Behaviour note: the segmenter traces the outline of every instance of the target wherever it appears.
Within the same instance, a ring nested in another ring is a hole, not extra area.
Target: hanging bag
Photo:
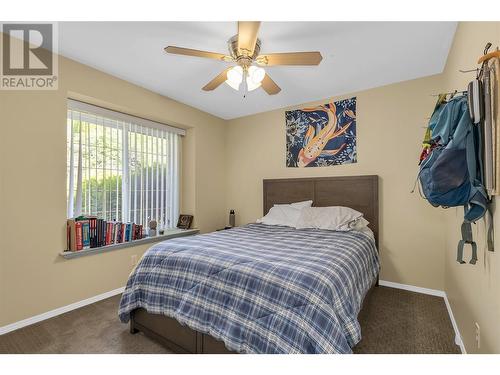
[[[473,240],[471,224],[484,216],[488,206],[488,198],[482,182],[481,169],[482,171],[481,156],[482,151],[480,127],[473,125],[468,106],[468,95],[461,95],[437,104],[428,126],[430,151],[420,165],[419,180],[423,196],[434,206],[451,207],[464,206],[464,221],[462,225],[462,238],[458,244],[457,255],[457,261],[463,264],[463,251],[465,244],[470,244],[472,248],[472,256],[469,263],[475,264],[477,260],[477,246]]]

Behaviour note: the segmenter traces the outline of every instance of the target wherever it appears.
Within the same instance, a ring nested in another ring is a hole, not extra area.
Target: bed
[[[171,350],[178,353],[349,353],[361,337],[357,316],[370,289],[376,284],[378,275],[378,176],[341,177],[263,180],[264,215],[275,204],[289,203],[311,199],[315,206],[345,205],[361,212],[370,223],[370,230],[342,232],[251,224],[238,228],[163,242],[150,248],[130,277],[120,305],[119,315],[122,322],[130,322],[130,333],[141,331],[161,342]]]

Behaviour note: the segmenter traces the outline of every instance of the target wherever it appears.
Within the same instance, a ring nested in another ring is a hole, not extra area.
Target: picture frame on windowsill
[[[179,217],[177,225],[177,228],[182,229],[190,229],[193,219],[193,215],[187,215],[181,214]]]

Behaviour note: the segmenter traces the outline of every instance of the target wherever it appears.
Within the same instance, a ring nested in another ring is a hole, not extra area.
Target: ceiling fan
[[[169,53],[215,59],[225,62],[235,63],[238,65],[229,67],[224,70],[202,88],[205,91],[212,91],[225,82],[234,89],[238,91],[242,88],[244,96],[248,92],[256,89],[261,86],[267,94],[272,95],[279,93],[281,89],[269,76],[263,67],[269,66],[286,65],[319,65],[322,59],[320,52],[298,52],[284,53],[260,54],[261,42],[257,37],[260,25],[260,22],[239,21],[238,24],[238,34],[228,40],[229,55],[173,46],[166,47],[165,51]]]

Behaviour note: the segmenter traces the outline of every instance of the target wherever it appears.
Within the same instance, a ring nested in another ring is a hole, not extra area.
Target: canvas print
[[[287,152],[286,161],[287,167],[318,167],[352,163],[357,162],[356,149],[356,97],[329,103],[312,108],[306,108],[298,110],[286,111],[286,140]]]

